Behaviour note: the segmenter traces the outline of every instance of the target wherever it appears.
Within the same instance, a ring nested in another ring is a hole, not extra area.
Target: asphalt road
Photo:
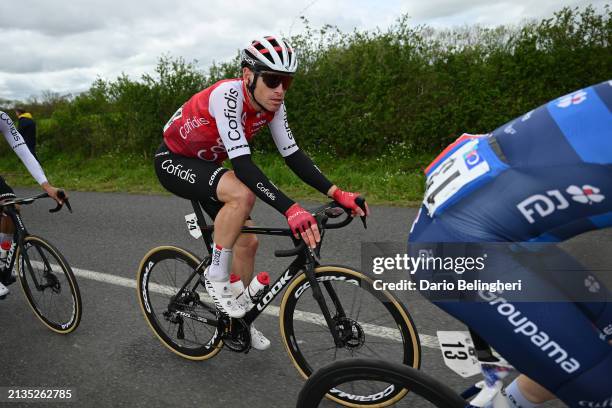
[[[291,407],[303,383],[286,354],[278,335],[278,318],[262,314],[257,327],[272,340],[272,348],[264,352],[252,351],[245,355],[224,350],[214,358],[203,362],[187,361],[168,351],[150,331],[143,318],[134,289],[110,280],[102,282],[81,275],[78,279],[83,299],[83,319],[77,331],[67,336],[56,335],[41,325],[31,312],[18,286],[13,284],[10,296],[0,302],[1,346],[0,387],[38,387],[71,388],[77,397],[74,403],[35,403],[30,406],[128,407],[167,407],[182,406],[227,407]],[[101,276],[120,277],[134,280],[140,260],[150,248],[163,244],[174,244],[202,254],[202,243],[188,236],[183,217],[192,210],[188,202],[175,197],[75,192],[70,194],[75,213],[48,214],[47,209],[53,206],[50,201],[41,200],[23,209],[24,220],[30,232],[47,238],[60,249],[74,269],[97,272]],[[344,229],[328,232],[322,256],[323,263],[341,263],[360,269],[360,242],[377,241],[404,241],[417,210],[404,208],[374,207],[367,231],[356,221]],[[472,383],[471,379],[462,379],[444,366],[439,349],[429,345],[437,330],[465,330],[462,324],[421,299],[414,299],[407,306],[424,341],[422,369],[458,390]],[[274,280],[289,261],[272,256],[273,250],[291,246],[286,238],[261,237],[256,270],[268,270]],[[284,226],[284,218],[258,202],[253,217],[259,225]],[[408,398],[396,406],[428,406]],[[28,405],[21,402],[0,404],[9,407]],[[38,191],[18,189],[17,194],[31,194]]]

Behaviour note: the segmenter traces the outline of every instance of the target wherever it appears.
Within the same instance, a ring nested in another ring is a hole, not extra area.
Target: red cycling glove
[[[341,189],[337,188],[332,195],[332,198],[337,202],[343,207],[352,210],[352,214],[357,214],[358,209],[360,208],[355,201],[356,198],[359,197],[359,193],[354,193],[342,191]],[[365,212],[367,216],[368,214],[367,205]]]
[[[301,207],[298,203],[294,203],[285,213],[289,227],[294,234],[301,237],[301,233],[305,231],[312,225],[318,225],[315,219],[308,211]]]

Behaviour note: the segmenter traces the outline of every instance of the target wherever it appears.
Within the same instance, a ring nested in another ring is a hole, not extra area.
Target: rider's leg
[[[521,374],[507,387],[505,391],[508,398],[515,406],[525,408],[537,406],[547,401],[557,399],[554,395],[525,375]]]
[[[215,237],[213,259],[209,273],[211,279],[217,281],[222,281],[229,280],[230,264],[231,256],[234,246],[241,235],[240,231],[251,211],[255,202],[255,196],[243,183],[238,180],[233,171],[227,171],[222,177],[217,187],[217,196],[219,200],[225,203],[221,209],[217,214],[214,221],[215,231]],[[240,255],[244,255],[244,247],[239,248]],[[244,269],[249,265],[239,264],[239,268]],[[243,238],[243,243],[247,238]]]
[[[232,273],[239,276],[245,287],[248,287],[253,275],[255,260],[255,256],[258,246],[258,240],[256,235],[252,234],[241,234],[236,241],[233,248]],[[264,334],[256,328],[254,323],[251,323],[250,327],[251,343],[252,347],[257,350],[265,350],[269,348],[271,344],[270,340],[266,338]],[[255,224],[250,220],[246,220],[245,225],[252,226]],[[244,305],[247,310],[250,305]],[[248,300],[249,304],[252,301]]]
[[[11,239],[14,232],[14,226],[12,220],[6,215],[2,214],[0,217],[0,242],[5,239]],[[16,198],[16,197],[12,189],[0,175],[0,202],[7,200]],[[3,237],[2,234],[7,234]]]
[[[233,248],[233,257],[231,269],[231,273],[238,275],[241,279],[246,288],[251,281],[253,275],[255,263],[255,257],[258,246],[258,240],[256,234],[241,234],[236,241]],[[252,220],[247,220],[244,226],[253,226],[254,224]]]

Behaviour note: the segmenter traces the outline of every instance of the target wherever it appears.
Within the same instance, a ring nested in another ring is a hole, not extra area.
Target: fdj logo
[[[587,93],[583,90],[576,92],[561,98],[557,103],[557,106],[561,108],[565,108],[582,103],[583,101],[587,99]]]
[[[534,215],[536,214],[543,218],[558,210],[563,210],[569,207],[570,203],[559,190],[551,190],[546,192],[546,195],[538,194],[531,196],[517,204],[517,208],[530,224],[535,223]],[[604,195],[600,194],[600,189],[590,185],[585,185],[581,187],[573,185],[567,188],[566,191],[571,197],[573,201],[585,204],[599,203],[605,199]]]
[[[599,188],[588,185],[585,185],[581,188],[577,186],[572,186],[568,187],[567,192],[572,195],[572,199],[580,203],[587,204],[599,203],[605,199],[605,196],[602,195]]]

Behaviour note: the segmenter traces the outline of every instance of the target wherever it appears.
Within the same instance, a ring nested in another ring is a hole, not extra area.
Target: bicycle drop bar
[[[322,234],[325,229],[339,229],[349,224],[353,221],[353,217],[351,216],[349,211],[342,207],[334,201],[313,210],[313,214],[320,228]],[[300,243],[295,248],[286,250],[276,250],[273,254],[277,257],[289,257],[297,255],[306,249],[306,246],[305,242],[300,240]],[[338,218],[342,213],[346,214],[346,218],[340,222],[336,223],[328,223],[329,218]],[[360,206],[364,204],[365,200],[360,197],[361,201]],[[365,217],[361,217],[365,228]]]
[[[50,197],[47,192],[30,197],[22,198],[18,198],[0,203],[0,207],[11,205],[27,205],[31,204],[38,199]],[[63,199],[68,209],[72,214],[72,209],[70,204],[63,190],[58,190],[58,196]],[[55,208],[49,210],[49,212],[54,213],[60,211],[64,204],[58,204]]]

